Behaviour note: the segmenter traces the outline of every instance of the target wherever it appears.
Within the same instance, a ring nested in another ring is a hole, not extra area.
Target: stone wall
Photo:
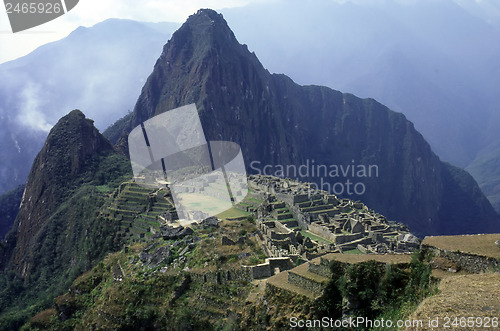
[[[308,270],[309,272],[317,274],[327,278],[331,278],[331,272],[330,268],[329,261],[323,258],[321,258],[319,264],[308,262]]]
[[[284,233],[280,233],[273,231],[271,231],[270,234],[270,239],[275,240],[281,240],[279,241],[285,240],[288,238],[291,240],[296,236],[292,233],[294,232]]]
[[[341,251],[350,250],[358,248],[358,245],[368,245],[372,244],[372,239],[370,238],[362,238],[364,239],[353,241],[355,242],[349,242],[339,245],[337,245],[337,248],[341,250]]]
[[[289,272],[288,275],[288,282],[293,285],[295,285],[308,290],[309,291],[310,291],[316,295],[321,295],[325,286],[325,284],[317,282],[316,282],[301,275],[297,274],[293,272]]]
[[[291,194],[275,193],[275,195],[277,199],[282,201],[286,203],[288,206],[292,206],[294,203],[294,196]]]
[[[342,244],[354,241],[363,237],[364,237],[364,233],[357,233],[359,234],[355,234],[337,235],[335,238],[335,244],[339,245]]]
[[[195,271],[189,272],[190,278],[192,283],[202,284],[206,283],[215,284],[225,284],[231,281],[239,281],[244,280],[250,282],[253,280],[252,271],[243,267],[238,269],[219,270],[215,271],[197,272]]]
[[[309,226],[309,231],[319,236],[334,242],[336,241],[336,237],[329,228],[323,225],[315,223],[311,223]]]
[[[286,212],[287,213],[280,213],[275,215],[275,218],[278,220],[283,220],[287,219],[292,218],[290,213]]]
[[[310,222],[310,216],[301,212],[299,207],[294,205],[288,205],[289,210],[297,221],[298,225],[299,226],[304,230],[308,230],[308,229]]]
[[[333,205],[318,204],[320,205],[310,206],[312,207],[303,208],[303,209],[304,212],[308,212],[312,213],[314,212],[328,210],[333,208]]]
[[[288,241],[293,244],[297,243],[296,242],[296,237],[295,232],[289,229],[284,225],[279,222],[275,221],[269,221],[265,222],[258,219],[256,223],[259,229],[266,238],[266,243],[270,239],[273,241]]]
[[[289,257],[284,257],[280,258],[267,258],[265,263],[260,264],[252,266],[241,266],[244,270],[252,275],[252,279],[256,279],[267,278],[275,274],[275,269],[279,267],[280,272],[293,268],[293,263]]]
[[[297,227],[298,226],[298,222],[295,220],[290,220],[292,221],[288,221],[282,222],[282,224],[289,228]]]
[[[242,269],[243,268],[250,271],[252,275],[252,279],[256,279],[267,278],[273,275],[273,271],[272,271],[269,263],[262,263],[264,264],[260,264],[252,266],[242,266]]]
[[[481,273],[490,271],[495,270],[495,272],[500,272],[500,264],[499,260],[491,257],[482,256],[474,254],[457,251],[451,251],[427,245],[422,245],[423,248],[427,248],[437,256],[445,258],[453,262],[463,269],[469,272],[474,273]]]
[[[270,266],[273,271],[277,268],[279,268],[281,272],[282,271],[288,270],[292,268],[293,268],[293,264],[290,258],[286,257],[281,257],[283,258],[270,258],[266,259],[266,262],[268,262]]]
[[[292,292],[276,286],[271,283],[267,282],[266,284],[265,291],[266,296],[273,297],[283,297],[287,298],[300,296],[302,304],[306,305],[311,304],[312,304],[313,300],[313,299],[305,295],[294,292]]]

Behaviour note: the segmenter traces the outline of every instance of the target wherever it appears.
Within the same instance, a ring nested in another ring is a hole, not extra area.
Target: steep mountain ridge
[[[66,289],[75,277],[92,266],[108,252],[119,246],[112,223],[99,220],[99,211],[106,198],[125,178],[130,178],[130,165],[127,159],[115,151],[107,139],[102,136],[89,119],[80,110],[74,110],[61,119],[51,130],[44,145],[34,162],[24,192],[20,208],[12,229],[1,243],[0,250],[0,329],[17,329],[17,323],[21,323],[35,310],[51,302],[54,296]]]
[[[499,31],[492,25],[499,20],[483,20],[463,7],[477,3],[473,0],[421,1],[333,1],[310,4],[305,2],[277,0],[272,3],[254,3],[242,8],[223,9],[223,14],[239,39],[251,45],[265,66],[273,72],[284,72],[301,84],[320,84],[365,97],[372,97],[396,111],[402,112],[411,120],[442,159],[462,167],[467,166],[475,156],[476,152],[498,136],[495,129],[499,123],[498,113],[499,57]],[[481,5],[489,7],[490,14],[498,10],[482,1]]]
[[[197,104],[201,120],[208,140],[229,140],[241,144],[248,172],[263,172],[266,166],[293,166],[297,168],[305,164],[339,165],[378,166],[377,176],[357,177],[354,173],[346,179],[360,180],[366,187],[364,194],[354,196],[392,219],[404,221],[415,233],[426,234],[489,232],[499,228],[498,217],[473,180],[457,186],[455,180],[468,175],[462,170],[454,169],[454,176],[449,175],[450,167],[441,163],[428,144],[404,115],[394,112],[372,99],[362,99],[320,86],[300,86],[284,75],[270,74],[244,44],[240,45],[221,15],[211,10],[201,10],[189,18],[166,45],[137,102],[128,124],[124,123],[124,132],[128,132],[142,122],[165,111],[193,102]],[[347,178],[317,177],[308,175],[301,178],[306,181],[335,183]],[[454,190],[470,203],[463,205],[447,196],[449,188]]]
[[[83,173],[88,170],[90,158],[111,153],[113,149],[111,145],[99,132],[93,125],[93,121],[86,119],[84,114],[78,110],[74,110],[66,116],[62,118],[49,134],[44,146],[34,161],[28,180],[18,216],[16,227],[18,245],[16,247],[13,258],[17,271],[22,271],[22,275],[29,274],[31,268],[29,260],[30,255],[34,253],[29,251],[32,245],[29,241],[34,239],[53,213],[57,210],[69,193],[81,184]]]
[[[496,210],[500,213],[500,196],[495,189],[500,170],[490,166],[492,161],[484,163],[485,158],[491,159],[499,157],[490,147],[498,138],[500,95],[498,91],[500,72],[500,33],[499,4],[494,1],[454,0],[438,1],[329,1],[311,4],[303,1],[276,0],[271,3],[253,3],[244,7],[223,9],[224,16],[239,39],[249,44],[267,69],[273,72],[284,72],[300,84],[318,84],[349,92],[361,97],[372,97],[393,110],[404,113],[430,144],[434,152],[443,160],[470,171]]]

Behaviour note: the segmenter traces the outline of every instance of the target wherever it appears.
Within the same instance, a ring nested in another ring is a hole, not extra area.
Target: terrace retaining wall
[[[427,248],[437,256],[445,258],[453,262],[463,269],[469,272],[474,273],[480,273],[487,272],[493,270],[496,272],[500,272],[499,268],[500,266],[499,260],[494,258],[468,253],[457,251],[453,251],[442,249],[432,246],[426,245],[422,245],[423,248]]]

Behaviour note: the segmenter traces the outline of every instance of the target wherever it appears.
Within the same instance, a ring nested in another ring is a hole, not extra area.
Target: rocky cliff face
[[[17,330],[33,312],[52,301],[54,297],[66,290],[74,278],[90,268],[109,252],[122,246],[114,222],[101,216],[100,211],[106,200],[119,184],[130,177],[130,162],[122,155],[115,151],[109,141],[105,139],[93,125],[93,121],[88,119],[78,110],[74,110],[59,120],[50,132],[44,146],[34,161],[22,199],[21,205],[12,229],[0,244],[0,330]]]
[[[449,168],[441,162],[421,135],[402,114],[393,112],[373,99],[362,99],[321,86],[300,86],[284,75],[270,74],[260,63],[254,53],[249,52],[247,46],[239,44],[234,35],[221,15],[211,10],[201,10],[189,18],[166,45],[142,91],[131,117],[125,127],[125,133],[155,115],[192,102],[197,104],[207,140],[229,140],[241,144],[248,172],[279,172],[279,166],[288,167],[289,171],[283,175],[293,177],[292,169],[304,165],[310,171],[305,175],[296,175],[301,179],[316,182],[321,186],[325,181],[337,193],[344,189],[343,195],[352,199],[358,199],[392,219],[402,221],[409,225],[412,231],[421,234],[490,232],[499,229],[498,217],[472,180],[456,183],[468,175],[462,170],[454,169],[454,176],[449,176]],[[330,173],[312,174],[313,164],[346,169],[350,165],[355,166],[356,172]],[[347,195],[346,182],[349,178],[352,184],[360,182],[356,195]],[[462,199],[454,200],[447,191],[459,189]],[[371,175],[357,172],[370,166],[375,166]]]
[[[92,179],[87,172],[96,170],[99,158],[114,153],[111,145],[99,132],[93,125],[93,121],[86,119],[84,114],[78,110],[74,110],[59,121],[50,132],[44,146],[34,161],[26,186],[18,215],[13,230],[7,237],[7,246],[13,251],[4,260],[10,260],[10,266],[21,275],[25,276],[31,273],[35,267],[40,261],[36,259],[44,242],[50,237],[54,240],[57,235],[66,231],[70,227],[75,227],[75,222],[84,220],[68,219],[57,225],[56,233],[47,233],[54,225],[54,215],[63,214],[70,198],[82,184]],[[81,234],[76,228],[72,236]]]

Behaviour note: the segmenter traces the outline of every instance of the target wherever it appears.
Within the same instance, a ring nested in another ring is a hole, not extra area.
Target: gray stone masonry
[[[297,182],[289,179],[281,179],[274,177],[254,175],[250,177],[250,186],[262,191],[266,198],[264,204],[258,208],[259,219],[267,219],[271,217],[277,220],[273,223],[266,222],[258,223],[259,229],[266,238],[266,246],[274,256],[285,256],[288,250],[288,254],[313,253],[324,252],[331,248],[319,243],[311,244],[310,239],[302,245],[297,230],[293,231],[289,227],[298,227],[304,231],[308,231],[324,239],[332,242],[341,249],[353,249],[361,245],[367,253],[372,252],[371,248],[364,248],[371,245],[386,244],[378,248],[390,251],[407,252],[418,248],[419,242],[410,242],[406,240],[407,236],[400,236],[408,233],[408,228],[400,224],[390,223],[381,215],[369,209],[360,201],[354,202],[348,199],[339,199],[335,196],[323,191],[315,191],[314,195],[309,184]],[[282,223],[278,221],[294,217],[293,223],[286,222]],[[399,235],[397,241],[392,238]]]
[[[279,272],[289,270],[293,268],[293,264],[292,260],[288,257],[284,257],[280,258],[267,258],[265,263],[260,264],[252,266],[242,266],[242,268],[251,272],[253,279],[258,279],[267,278],[275,274],[275,270],[281,271]]]
[[[293,264],[290,258],[288,257],[283,257],[281,258],[270,258],[266,259],[266,262],[270,264],[272,270],[276,270],[277,267],[281,271],[289,270],[293,268]]]
[[[320,258],[320,263],[318,264],[311,262],[307,262],[308,264],[308,270],[309,272],[317,274],[327,278],[331,278],[330,261],[321,257]]]
[[[191,280],[193,283],[202,284],[206,283],[217,284],[225,284],[231,281],[239,281],[244,280],[249,282],[253,280],[252,274],[252,270],[242,267],[241,268],[225,270],[209,271],[200,271],[198,272],[194,271],[190,271]]]
[[[273,275],[273,271],[269,263],[262,263],[264,264],[260,264],[252,266],[242,266],[243,268],[248,269],[251,271],[252,277],[254,279],[259,279],[271,277]]]
[[[290,284],[298,286],[307,290],[313,293],[317,296],[322,294],[324,288],[328,280],[327,278],[316,274],[310,273],[307,275],[297,273],[292,270],[288,274],[288,281]]]
[[[335,238],[335,244],[339,245],[354,241],[356,240],[364,237],[364,235],[363,233],[359,233],[357,234],[353,234],[337,235]]]
[[[368,245],[372,244],[372,242],[371,238],[363,237],[357,240],[353,241],[352,241],[339,245],[336,247],[342,251],[343,251],[355,249],[359,246],[357,245]]]
[[[432,246],[424,245],[421,246],[429,249],[437,256],[445,258],[453,262],[463,269],[469,272],[474,273],[481,273],[491,271],[493,270],[500,273],[500,264],[499,259],[468,253],[457,251],[453,251],[437,248]]]

